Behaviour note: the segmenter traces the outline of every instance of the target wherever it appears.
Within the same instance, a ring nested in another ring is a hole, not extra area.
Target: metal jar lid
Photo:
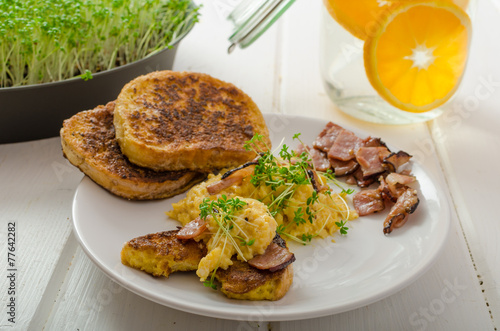
[[[228,17],[234,26],[234,31],[229,40],[231,44],[227,52],[232,52],[237,45],[241,48],[246,48],[254,42],[290,7],[295,0],[243,0],[239,5],[235,7]]]

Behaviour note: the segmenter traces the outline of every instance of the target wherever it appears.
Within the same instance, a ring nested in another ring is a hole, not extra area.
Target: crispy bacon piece
[[[356,210],[361,217],[384,209],[385,205],[384,201],[388,201],[397,202],[399,197],[410,188],[407,185],[416,181],[415,177],[396,173],[391,173],[384,178],[384,176],[380,176],[379,180],[380,184],[377,189],[359,191],[353,198],[353,203]]]
[[[308,169],[307,172],[311,180],[311,183],[315,191],[318,193],[325,191],[330,189],[329,185],[323,184],[319,177],[316,171]]]
[[[343,161],[331,158],[329,161],[331,166],[334,170],[335,176],[339,177],[348,175],[353,173],[358,169],[359,165],[354,159],[347,161]]]
[[[387,201],[391,201],[393,202],[397,201],[397,197],[393,195],[388,185],[383,176],[380,176],[379,178],[379,182],[380,184],[378,188],[378,190],[380,193],[382,198]]]
[[[211,184],[207,186],[207,190],[210,195],[217,194],[223,190],[233,185],[240,185],[245,177],[249,176],[253,173],[256,163],[252,161],[234,169],[227,172],[221,176],[221,180]],[[229,173],[229,175],[225,175]]]
[[[403,226],[406,222],[409,214],[413,213],[416,209],[419,203],[419,201],[416,190],[411,188],[407,187],[405,191],[398,197],[397,201],[391,209],[387,217],[384,222],[384,228],[383,230],[384,234],[389,234],[396,228]]]
[[[385,179],[389,186],[389,187],[393,188],[394,187],[395,188],[397,184],[406,185],[416,182],[416,177],[411,175],[407,175],[396,173],[390,173]]]
[[[314,167],[316,170],[326,172],[329,168],[330,170],[330,162],[325,153],[313,148],[313,149],[310,150],[310,154],[313,162]]]
[[[381,185],[376,189],[366,189],[356,194],[353,198],[354,206],[360,217],[383,210],[387,203],[394,204],[384,224],[384,233],[388,234],[395,228],[402,226],[408,220],[408,215],[414,212],[419,203],[417,191],[407,186],[416,181],[415,177],[411,176],[409,168],[405,166],[413,156],[403,151],[395,153],[391,152],[385,143],[379,138],[369,137],[362,140],[352,132],[330,122],[323,130],[313,143],[315,149],[326,152],[331,166],[337,177],[346,176],[346,183],[365,188],[378,181]]]
[[[331,168],[330,167],[330,162],[328,158],[327,157],[326,153],[314,148],[311,148],[302,144],[299,144],[295,150],[295,153],[299,156],[304,152],[308,152],[312,160],[313,165],[314,169],[318,170],[319,171],[326,171]]]
[[[277,234],[272,241],[263,254],[256,256],[248,261],[248,264],[253,267],[262,270],[268,270],[274,272],[283,269],[296,260],[294,254],[289,251],[284,240]]]
[[[353,205],[359,216],[364,216],[381,211],[385,209],[385,204],[383,199],[378,189],[371,189],[369,190],[364,190],[359,192],[354,195],[353,200]]]
[[[382,138],[372,137],[370,136],[363,141],[365,147],[385,147],[388,149],[387,145],[380,139]]]
[[[313,147],[324,152],[328,152],[332,146],[339,133],[344,130],[342,127],[331,122],[329,122],[313,143]]]
[[[373,175],[371,176],[365,177],[361,168],[360,167],[353,173],[353,177],[355,180],[357,185],[361,188],[363,188],[367,187],[376,182],[377,179],[377,175]]]
[[[328,157],[344,161],[348,161],[355,158],[356,153],[359,148],[363,146],[363,140],[356,136],[353,132],[346,130],[342,130],[338,135],[328,153]]]
[[[349,174],[345,180],[346,184],[353,185],[357,185],[357,180],[353,174]]]
[[[240,175],[236,175],[234,176],[228,177],[224,179],[211,184],[207,186],[207,190],[210,195],[218,194],[218,193],[227,188],[233,185],[240,185],[244,177]]]
[[[259,156],[254,159],[254,160],[247,162],[242,165],[230,170],[229,170],[222,175],[220,179],[224,179],[230,176],[234,173],[238,171],[248,167],[252,165],[257,165],[258,163],[258,159],[261,157]]]
[[[202,234],[207,228],[207,223],[199,217],[196,218],[188,223],[177,232],[176,237],[183,240],[192,239]]]
[[[356,154],[356,160],[360,165],[363,173],[363,177],[368,177],[373,175],[382,173],[386,170],[383,163],[385,157],[389,155],[390,151],[385,147],[360,147]]]
[[[410,160],[412,156],[404,151],[400,151],[396,153],[391,153],[388,155],[384,157],[383,162],[387,169],[391,172],[397,172],[399,168],[400,167],[405,164]]]
[[[407,175],[410,176],[411,174],[411,170],[409,169],[405,169],[398,172],[398,173],[403,175]]]
[[[383,198],[395,202],[403,193],[408,187],[407,185],[415,182],[416,178],[414,176],[406,175],[395,173],[389,173],[385,178],[381,176],[379,179],[380,183],[379,190]]]

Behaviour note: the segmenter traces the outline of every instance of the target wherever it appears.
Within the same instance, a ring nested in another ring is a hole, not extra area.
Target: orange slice
[[[323,0],[325,6],[331,16],[342,26],[353,35],[363,40],[365,40],[369,35],[373,35],[374,31],[379,25],[379,16],[390,11],[390,7],[394,5],[415,1],[416,0]],[[453,2],[458,5],[463,9],[467,8],[469,0],[444,0],[447,2]]]
[[[364,41],[371,32],[378,24],[377,17],[382,13],[388,9],[391,5],[398,1],[366,0],[324,0],[324,5],[332,17],[349,32]]]
[[[471,23],[467,14],[458,6],[448,1],[413,1],[394,6],[390,12],[379,19],[381,23],[373,35],[367,38],[364,47],[364,60],[366,72],[369,80],[377,92],[389,103],[403,110],[413,112],[425,112],[440,106],[452,96],[458,87],[463,75],[467,58],[471,35]]]
[[[469,0],[453,0],[453,4],[454,3],[459,6],[463,9],[467,9],[469,2]]]

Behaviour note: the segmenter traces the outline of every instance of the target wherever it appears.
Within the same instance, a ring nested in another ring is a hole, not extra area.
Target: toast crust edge
[[[97,123],[95,129],[90,129],[90,125],[87,126],[85,115],[89,114],[91,119],[93,112],[112,112],[112,108],[115,104],[111,102],[104,106],[99,106],[91,110],[78,113],[69,119],[65,120],[60,131],[61,144],[63,155],[68,161],[79,169],[97,184],[104,188],[115,195],[132,200],[150,200],[167,198],[176,195],[185,191],[201,181],[205,178],[204,174],[188,171],[180,172],[171,176],[171,180],[163,173],[156,174],[150,170],[146,170],[148,175],[143,178],[133,176],[129,177],[115,171],[109,169],[108,164],[98,155],[93,155],[82,146],[83,140],[82,135],[92,136],[92,130],[109,129],[100,127]],[[131,170],[138,166],[128,163]],[[95,133],[95,139],[101,138],[99,134]]]

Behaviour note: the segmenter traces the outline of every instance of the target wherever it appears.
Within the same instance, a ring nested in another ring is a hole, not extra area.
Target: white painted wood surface
[[[373,125],[350,118],[336,110],[324,93],[318,73],[318,17],[321,1],[297,1],[280,21],[252,46],[245,50],[236,49],[230,56],[226,52],[231,27],[224,19],[236,0],[204,0],[201,22],[180,45],[174,69],[204,72],[235,84],[247,92],[264,112],[307,115],[357,127],[396,143],[401,148],[417,155],[438,182],[447,190],[452,211],[452,224],[449,239],[442,254],[428,272],[415,282],[398,293],[365,307],[332,316],[300,321],[268,322],[264,321],[242,322],[204,317],[178,311],[153,303],[130,292],[111,281],[85,256],[71,233],[71,205],[74,191],[83,175],[62,157],[58,138],[0,146],[0,255],[2,259],[2,274],[0,282],[0,297],[4,304],[8,298],[6,233],[8,222],[15,221],[17,226],[17,312],[15,324],[8,322],[6,303],[0,311],[0,330],[193,330],[197,329],[218,330],[332,330],[495,330],[500,324],[500,246],[497,239],[500,235],[500,225],[495,206],[500,180],[493,165],[500,163],[500,67],[496,62],[499,55],[500,7],[495,0],[480,0],[471,61],[463,88],[454,102],[458,105],[452,114],[430,123],[399,127]],[[461,111],[460,105],[469,107]],[[442,292],[453,295],[445,297]]]

